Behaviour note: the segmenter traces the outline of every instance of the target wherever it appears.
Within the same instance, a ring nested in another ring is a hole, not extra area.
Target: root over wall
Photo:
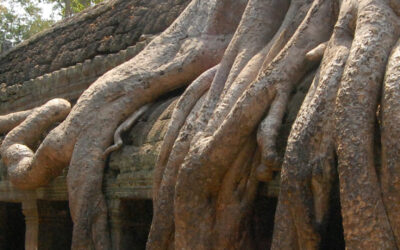
[[[396,89],[398,40],[400,33],[399,4],[397,0],[213,0],[209,1],[193,0],[170,27],[148,44],[144,50],[127,62],[109,71],[93,83],[80,97],[70,111],[68,103],[59,99],[51,101],[35,110],[6,136],[0,151],[10,170],[10,177],[19,188],[34,188],[47,183],[69,165],[67,181],[71,214],[74,224],[72,249],[108,249],[112,247],[107,220],[107,207],[102,189],[104,166],[104,156],[112,142],[114,134],[129,116],[133,119],[145,106],[177,88],[186,88],[174,109],[156,166],[153,185],[153,220],[147,244],[147,249],[253,249],[257,244],[253,228],[254,204],[260,182],[269,182],[280,168],[281,186],[275,217],[271,249],[320,249],[326,242],[331,212],[332,199],[340,199],[342,222],[346,247],[350,249],[396,249],[400,247],[397,221],[398,205],[396,153],[398,136],[396,119],[398,102]],[[306,79],[314,79],[294,122],[283,155],[277,147],[285,115],[294,99],[293,93]],[[35,151],[29,147],[33,140],[29,128],[45,129],[51,119],[57,120],[65,118],[59,125],[51,131]]]

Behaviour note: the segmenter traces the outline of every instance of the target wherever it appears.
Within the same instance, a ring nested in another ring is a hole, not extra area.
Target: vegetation
[[[60,17],[65,18],[72,16],[72,15],[81,11],[90,6],[92,6],[104,0],[7,0],[0,3],[0,53],[4,51],[39,32],[48,28],[60,19]],[[37,6],[41,3],[48,3],[48,6],[52,6],[52,15],[48,18],[43,18],[43,10]]]
[[[20,0],[17,2],[10,2],[0,3],[0,44],[11,46],[16,44],[30,37],[40,31],[47,28],[53,24],[55,20],[48,19],[43,19],[42,16],[41,9],[37,7],[37,3],[36,0]]]
[[[43,1],[47,1],[51,3],[55,3],[55,8],[59,10],[63,18],[69,17],[76,13],[77,13],[87,8],[103,1],[104,0],[41,0]]]

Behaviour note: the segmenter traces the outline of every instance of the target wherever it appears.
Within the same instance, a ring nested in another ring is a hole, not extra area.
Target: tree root
[[[326,48],[327,42],[323,42],[325,43],[322,43],[315,48],[308,52],[306,55],[307,60],[312,61],[320,61],[322,58],[324,54]]]
[[[258,129],[257,136],[258,145],[260,146],[262,154],[262,164],[258,168],[258,179],[265,181],[270,181],[272,177],[272,171],[276,170],[281,165],[281,161],[276,150],[276,141],[282,121],[283,117],[285,113],[290,93],[288,90],[278,91],[275,98],[270,107],[270,111],[265,119],[261,123]],[[264,174],[260,173],[264,171]]]
[[[218,65],[211,68],[198,77],[185,91],[180,98],[174,109],[173,113],[171,117],[171,122],[165,135],[163,140],[163,144],[160,151],[155,169],[153,185],[153,200],[157,199],[160,186],[164,173],[165,168],[168,162],[169,157],[172,150],[175,142],[183,125],[184,125],[190,114],[195,106],[206,92],[209,88],[214,77],[220,65]]]
[[[48,129],[56,122],[62,121],[69,113],[71,108],[70,103],[62,99],[53,99],[42,106],[30,112],[31,114],[20,124],[7,134],[1,146],[1,152],[2,158],[8,169],[9,180],[17,187],[21,189],[32,189],[47,184],[53,178],[59,175],[62,169],[52,168],[52,155],[48,155],[45,161],[38,162],[34,153],[31,149],[38,140],[42,133]],[[21,113],[17,113],[20,118]],[[22,117],[27,114],[23,113]]]
[[[156,166],[164,171],[162,175],[155,175],[155,179],[158,176],[162,179],[159,180],[159,189],[153,191],[158,193],[154,199],[154,213],[152,225],[147,244],[147,249],[161,249],[175,245],[174,244],[174,219],[172,215],[174,210],[174,204],[170,202],[174,198],[176,181],[179,169],[188,151],[189,151],[190,143],[194,136],[200,129],[200,128],[196,122],[199,116],[201,107],[204,103],[206,98],[204,94],[198,101],[191,111],[182,127],[176,140],[173,145],[168,161],[165,166],[159,165]]]
[[[103,155],[103,159],[105,159],[110,153],[119,149],[123,144],[123,142],[121,136],[122,133],[125,132],[130,129],[135,122],[148,110],[151,104],[147,104],[145,105],[135,112],[117,128],[114,134],[114,144],[109,147],[104,151]]]
[[[7,133],[24,121],[33,111],[34,110],[25,110],[27,111],[22,111],[13,113],[6,115],[0,116],[0,134],[4,134]]]
[[[346,30],[352,16],[350,11],[341,11],[338,23],[328,44],[321,67],[305,99],[294,124],[289,138],[281,173],[281,190],[275,220],[275,226],[272,249],[316,249],[319,244],[323,224],[327,219],[328,204],[331,184],[333,180],[334,169],[332,163],[333,140],[332,136],[333,124],[332,116],[336,94],[351,44],[351,35]],[[319,112],[324,109],[323,113]]]
[[[275,221],[275,226],[272,249],[318,249],[327,215],[331,183],[333,182],[335,161],[334,150],[338,153],[341,204],[346,242],[347,248],[395,249],[396,245],[383,206],[373,160],[373,139],[375,115],[380,82],[382,81],[384,68],[387,57],[398,33],[398,20],[387,4],[380,1],[359,1],[343,1],[340,15],[330,42],[327,47],[322,64],[320,76],[315,90],[310,91],[304,102],[291,132],[282,169],[281,191]],[[357,24],[355,35],[351,32]],[[336,128],[337,136],[332,131]],[[335,120],[331,119],[334,113]]]
[[[71,214],[74,224],[72,249],[87,249],[93,247],[97,249],[110,249],[111,245],[107,223],[107,209],[102,191],[102,183],[104,166],[103,153],[111,143],[114,131],[122,121],[145,104],[150,103],[162,95],[174,89],[183,87],[205,71],[219,63],[223,54],[239,22],[247,0],[235,1],[231,0],[211,1],[204,1],[194,0],[174,23],[168,29],[155,39],[140,53],[130,61],[108,72],[97,80],[83,93],[67,118],[46,137],[34,156],[38,165],[54,154],[58,155],[53,159],[56,169],[61,169],[70,164],[67,181]],[[232,10],[231,15],[225,15],[223,10],[230,6],[235,6]],[[53,166],[49,166],[50,171]]]
[[[343,75],[336,102],[335,119],[336,119],[338,166],[340,185],[340,193],[344,230],[347,248],[395,249],[396,247],[392,231],[383,203],[379,184],[374,164],[374,133],[378,98],[388,56],[399,34],[399,19],[387,4],[381,1],[359,1],[358,8],[357,28],[354,37],[352,48]]]
[[[138,55],[130,61],[108,72],[83,93],[71,114],[61,126],[65,126],[67,131],[77,130],[77,136],[67,178],[68,183],[71,214],[74,222],[73,249],[87,248],[92,244],[98,249],[109,249],[110,245],[107,224],[107,210],[102,189],[104,163],[101,159],[104,152],[109,145],[114,132],[120,121],[147,103],[153,102],[158,97],[174,89],[179,88],[192,81],[203,72],[216,65],[221,59],[223,53],[230,40],[239,20],[244,3],[235,1],[236,4],[231,16],[221,15],[222,9],[232,5],[231,0],[215,1],[202,1],[194,0],[169,29],[156,38]],[[228,25],[222,30],[216,28],[216,24]]]
[[[262,75],[250,85],[236,103],[229,115],[212,135],[198,138],[193,143],[179,172],[175,190],[174,209],[175,223],[175,248],[185,248],[204,244],[213,248],[218,241],[218,247],[235,249],[239,247],[240,243],[236,241],[232,242],[224,238],[224,234],[214,230],[213,225],[218,224],[219,218],[214,215],[213,211],[219,207],[219,196],[221,188],[221,183],[227,175],[235,161],[236,157],[243,148],[247,140],[255,130],[265,111],[269,106],[275,96],[277,86],[288,84],[292,86],[304,75],[304,66],[305,54],[311,49],[328,38],[331,32],[317,23],[332,23],[333,14],[331,2],[325,1],[316,1],[311,8],[308,15],[298,30],[278,57],[271,62],[270,66],[263,70]],[[240,228],[234,227],[230,233],[240,235]],[[302,41],[312,36],[313,43],[303,43]],[[239,221],[244,221],[245,217],[240,217]],[[291,72],[282,76],[282,72]],[[316,27],[320,32],[315,32]],[[303,46],[297,47],[297,43]],[[243,210],[241,215],[246,214]],[[191,227],[196,224],[196,228]]]
[[[68,185],[71,213],[74,224],[72,249],[111,249],[107,222],[107,209],[102,189],[104,157],[122,144],[120,133],[132,124],[156,98],[174,89],[183,87],[192,81],[175,108],[156,167],[154,179],[154,216],[147,249],[238,249],[253,248],[249,217],[259,180],[268,180],[270,172],[281,165],[276,148],[277,136],[293,89],[307,73],[310,63],[322,62],[291,131],[282,167],[281,188],[275,222],[272,249],[320,249],[328,218],[331,190],[338,171],[346,248],[399,249],[400,223],[396,217],[399,207],[397,159],[398,147],[398,70],[399,44],[395,48],[387,66],[382,102],[382,167],[376,167],[374,160],[374,133],[380,89],[388,56],[400,33],[397,5],[399,1],[357,0],[295,0],[289,1],[239,0],[193,1],[174,24],[153,41],[135,58],[105,74],[84,92],[66,119],[48,134],[34,154],[32,148],[40,131],[48,129],[54,121],[63,120],[70,110],[69,104],[60,100],[52,101],[37,109],[0,118],[0,133],[15,127],[4,140],[1,151],[13,183],[22,188],[34,188],[47,182],[69,164]],[[110,146],[113,135],[115,144]]]
[[[400,48],[399,40],[393,50],[388,63],[384,84],[382,102],[382,119],[381,130],[382,152],[382,165],[380,173],[380,178],[382,194],[385,207],[397,245],[397,248],[400,248],[400,221],[398,215],[400,211],[400,180],[399,182],[400,172],[398,167],[399,161],[399,151],[398,140],[400,135],[399,130],[399,105],[398,101],[399,95],[399,69],[398,67]]]
[[[207,120],[205,132],[211,135],[223,121],[232,109],[235,103],[251,83],[256,80],[260,73],[260,69],[267,67],[292,36],[306,15],[308,10],[311,5],[311,1],[295,0],[290,3],[289,8],[277,32],[273,36],[269,35],[272,39],[256,54],[250,59],[240,73],[236,78],[228,77],[232,81],[228,81],[225,84],[224,90],[218,100],[213,102],[218,103],[218,108],[212,109],[207,111],[211,115],[206,116]],[[240,38],[246,41],[246,38],[241,35]],[[285,10],[281,6],[280,11]],[[261,5],[265,3],[257,3]]]

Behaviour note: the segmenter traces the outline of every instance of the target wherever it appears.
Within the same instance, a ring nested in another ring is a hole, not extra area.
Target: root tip
[[[311,50],[306,54],[306,58],[307,60],[312,62],[316,62],[321,60],[324,54],[326,47],[326,42],[319,44],[318,46]]]

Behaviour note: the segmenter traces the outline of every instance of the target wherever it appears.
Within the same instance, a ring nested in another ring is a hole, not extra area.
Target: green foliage
[[[12,46],[21,42],[29,38],[35,34],[49,27],[57,21],[57,17],[68,17],[98,3],[104,0],[6,0],[0,2],[0,54],[4,49],[4,45],[8,44]],[[53,15],[48,19],[43,18],[41,9],[38,7],[39,3],[47,3],[53,5]]]
[[[104,1],[102,0],[71,0],[71,7],[72,11],[70,12],[74,13],[72,14],[80,12],[88,7],[92,6],[98,3]]]
[[[43,18],[42,15],[41,9],[37,7],[37,0],[15,0],[13,1],[7,1],[0,3],[0,46],[0,52],[4,44],[14,45],[51,26],[56,20],[48,20]]]
[[[73,14],[78,13],[87,8],[103,1],[104,0],[41,0],[41,1],[55,4],[57,10],[59,10],[63,18],[72,16]]]

